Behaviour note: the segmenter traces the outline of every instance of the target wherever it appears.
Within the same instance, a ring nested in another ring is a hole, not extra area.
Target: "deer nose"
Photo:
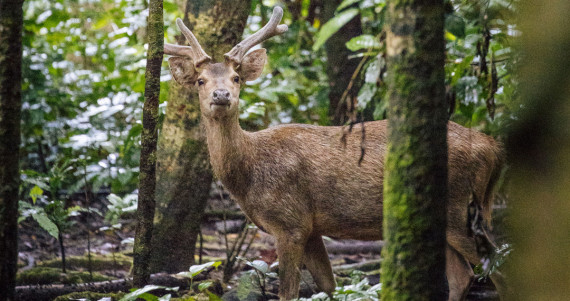
[[[213,100],[214,104],[221,105],[226,105],[229,103],[230,99],[230,93],[228,90],[224,89],[218,89],[213,92]]]

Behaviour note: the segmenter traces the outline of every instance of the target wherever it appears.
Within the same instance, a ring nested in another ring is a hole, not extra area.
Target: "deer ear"
[[[170,57],[168,61],[170,67],[171,73],[176,82],[181,85],[189,88],[193,86],[198,77],[198,73],[195,68],[192,60],[188,58],[182,57]]]
[[[253,51],[249,53],[243,58],[240,66],[238,72],[244,81],[248,81],[253,80],[259,77],[262,72],[267,58],[266,49],[261,48]]]

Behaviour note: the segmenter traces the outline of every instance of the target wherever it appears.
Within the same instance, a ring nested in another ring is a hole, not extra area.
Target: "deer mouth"
[[[223,107],[229,108],[230,107],[230,103],[229,102],[227,103],[219,103],[211,102],[210,105],[211,110],[213,108],[220,107],[224,108]]]

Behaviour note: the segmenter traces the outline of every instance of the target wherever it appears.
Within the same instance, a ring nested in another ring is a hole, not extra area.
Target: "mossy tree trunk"
[[[171,81],[169,97],[166,113],[159,140],[157,172],[158,177],[157,190],[157,213],[153,238],[152,270],[172,273],[188,269],[194,262],[195,246],[212,181],[212,174],[209,164],[207,148],[200,124],[199,104],[197,94]],[[239,42],[245,27],[250,8],[250,1],[216,0],[182,2],[185,7],[184,21],[193,32],[206,52],[217,61],[223,61],[223,54]],[[181,35],[178,43],[187,43]]]
[[[133,284],[137,287],[141,287],[147,284],[150,277],[150,266],[151,242],[155,209],[156,161],[158,108],[160,91],[160,74],[163,56],[163,41],[164,37],[163,24],[163,0],[149,0],[149,13],[147,29],[148,46],[147,55],[147,63],[145,77],[145,97],[143,111],[143,130],[141,140],[141,152],[137,217],[133,264]]]
[[[23,0],[0,0],[0,300],[14,300],[15,278],[17,270],[17,253],[18,231],[17,227],[18,211],[18,195],[20,179],[19,168],[20,124],[21,106],[21,80],[22,74],[21,70],[22,52]]]
[[[349,104],[353,107],[355,96],[356,98],[359,89],[358,85],[353,85],[349,91],[345,100],[341,102],[341,98],[348,86],[354,72],[359,64],[359,59],[347,59],[352,52],[346,48],[345,44],[351,39],[362,34],[361,22],[360,16],[356,16],[332,36],[327,41],[325,45],[327,58],[326,70],[329,81],[330,92],[329,93],[329,115],[332,125],[341,125],[349,120]],[[324,1],[323,5],[322,22],[323,24],[333,17],[337,7],[343,1],[339,0],[332,1]]]
[[[521,41],[522,59],[519,65],[520,84],[519,91],[520,99],[518,117],[508,134],[507,149],[511,166],[509,173],[509,235],[512,239],[514,248],[507,260],[507,281],[510,286],[509,299],[525,301],[567,300],[570,292],[570,257],[568,253],[570,246],[570,147],[570,61],[568,57],[570,50],[570,24],[568,16],[570,2],[566,0],[538,1],[521,1],[518,29],[522,31]]]
[[[387,25],[387,44],[389,95],[388,129],[389,141],[385,167],[383,222],[385,245],[382,251],[383,258],[382,269],[382,300],[445,300],[445,274],[447,171],[447,116],[444,95],[444,78],[443,1],[395,0],[389,3],[389,13]]]

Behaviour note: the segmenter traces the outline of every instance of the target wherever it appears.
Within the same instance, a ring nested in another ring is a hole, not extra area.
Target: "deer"
[[[250,51],[253,47],[274,36],[282,34],[288,30],[287,24],[280,24],[283,13],[281,7],[275,7],[272,16],[265,26],[239,43],[224,55],[224,62],[213,62],[200,45],[196,38],[180,19],[175,20],[190,46],[164,44],[164,54],[170,55],[168,61],[173,79],[179,84],[197,90],[212,170],[251,221],[262,230],[275,237],[279,262],[279,300],[296,299],[298,295],[302,263],[308,269],[319,289],[331,295],[336,285],[332,269],[322,236],[343,239],[382,240],[382,227],[384,160],[388,142],[386,121],[373,121],[355,125],[352,132],[341,126],[320,126],[297,124],[284,124],[253,132],[244,131],[239,125],[239,97],[241,85],[261,76],[267,57],[266,50],[262,48]],[[448,126],[448,188],[446,241],[446,274],[449,286],[449,300],[464,300],[475,277],[470,264],[479,264],[481,257],[477,252],[476,243],[467,228],[467,210],[471,197],[481,206],[485,220],[490,221],[494,185],[500,174],[503,158],[501,145],[492,138],[449,121]],[[365,156],[361,159],[361,135],[357,134],[362,126],[366,126]],[[502,280],[492,278],[498,289],[502,290]]]

